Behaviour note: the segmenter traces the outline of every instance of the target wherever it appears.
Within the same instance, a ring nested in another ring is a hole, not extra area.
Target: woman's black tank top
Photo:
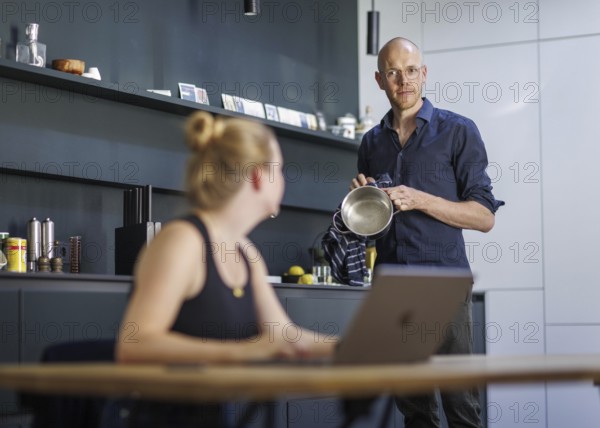
[[[204,250],[198,262],[206,262],[206,275],[205,284],[200,293],[184,302],[171,330],[192,336],[210,339],[231,340],[247,339],[258,334],[258,323],[251,281],[251,272],[249,264],[244,254],[240,253],[248,273],[248,279],[243,289],[243,296],[239,297],[234,296],[233,290],[224,283],[217,270],[214,258],[223,256],[234,257],[230,249],[224,248],[219,244],[210,241],[207,229],[200,219],[193,214],[182,218],[195,226],[204,239]]]

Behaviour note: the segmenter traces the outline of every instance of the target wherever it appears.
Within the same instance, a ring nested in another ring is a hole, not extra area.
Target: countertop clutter
[[[161,229],[161,222],[152,221],[152,186],[147,185],[145,186],[139,186],[123,191],[123,226],[115,229],[115,274],[120,275],[132,275],[135,263],[142,248],[151,242]]]
[[[38,36],[40,28],[38,23],[28,23],[25,28],[26,41],[18,42],[16,48],[16,61],[21,63],[43,68],[46,67],[47,46],[38,40]],[[53,69],[64,72],[100,80],[100,74],[97,67],[91,67],[87,74],[85,71],[85,61],[78,59],[54,59],[51,64]]]
[[[140,63],[127,61],[127,55],[120,51],[107,56],[102,49],[90,50],[83,42],[102,27],[101,22],[75,42],[73,49],[66,49],[66,40],[73,37],[72,30],[29,17],[40,24],[38,41],[47,44],[47,59],[45,68],[14,61],[14,43],[24,38],[25,22],[12,37],[7,58],[0,60],[0,78],[8,92],[7,109],[2,128],[5,144],[16,146],[10,158],[15,164],[3,164],[10,179],[31,173],[40,180],[27,184],[27,195],[19,196],[9,208],[12,216],[24,224],[33,215],[51,217],[61,228],[58,237],[68,243],[69,235],[82,234],[83,259],[80,270],[87,273],[115,274],[113,231],[120,226],[121,205],[119,197],[124,189],[136,185],[153,185],[155,199],[155,220],[167,220],[180,211],[183,189],[180,173],[186,150],[175,139],[181,129],[179,125],[190,113],[201,110],[227,117],[240,117],[243,113],[222,109],[220,95],[224,93],[256,98],[242,79],[250,79],[261,87],[265,103],[314,113],[313,104],[319,107],[330,121],[352,110],[356,97],[344,89],[352,76],[336,73],[335,86],[329,86],[299,70],[290,70],[285,80],[268,93],[264,84],[279,80],[276,72],[260,71],[257,79],[247,70],[229,70],[213,75],[193,71],[194,67],[205,67],[208,72],[215,71],[211,55],[214,46],[204,47],[208,60],[203,63],[176,61],[175,67],[159,65],[153,70],[139,67]],[[306,255],[310,237],[326,226],[331,211],[347,188],[346,182],[353,176],[356,141],[334,135],[329,132],[296,126],[264,117],[255,119],[268,125],[275,131],[289,168],[286,174],[287,183],[280,218],[267,222],[254,239],[259,246],[278,242],[284,229],[289,231],[268,262],[268,271],[280,276],[293,264],[301,265],[310,273],[312,265]],[[37,194],[65,192],[86,193],[69,212],[61,212],[59,198],[43,202],[41,212],[29,213],[24,209]],[[79,75],[52,69],[51,64],[54,59],[77,59],[85,62],[85,68],[98,65],[103,80],[86,79]],[[202,76],[203,80],[190,82],[207,89],[210,105],[181,98],[177,92],[177,82],[185,76]],[[25,239],[24,230],[17,229],[3,216],[0,228]],[[64,224],[85,224],[95,217],[94,226],[69,233],[64,230]],[[147,21],[141,20],[139,26],[123,25],[123,30],[132,31],[132,38],[145,30]],[[298,260],[286,260],[285,245],[298,245]],[[254,59],[264,69],[268,40],[258,52]],[[306,55],[309,66],[322,68],[319,59],[304,51],[298,52]],[[39,123],[30,129],[22,118],[22,109]],[[285,98],[281,88],[302,88],[302,93]],[[145,90],[153,87],[171,89],[172,97]],[[345,61],[336,60],[325,67],[346,70]],[[301,216],[306,227],[295,230],[290,228]],[[188,50],[189,46],[172,46],[168,43],[163,46],[173,52],[179,49]],[[99,42],[108,47],[120,43],[118,38]],[[63,270],[68,271],[69,252],[67,247]],[[52,164],[63,168],[50,169],[46,175],[44,166]],[[49,108],[61,118],[51,121]],[[335,40],[342,38],[340,30],[331,33]],[[34,95],[27,92],[30,87],[39,89]],[[324,96],[336,102],[322,104]],[[11,144],[16,139],[24,140],[26,144]],[[76,166],[66,171],[65,162]],[[2,189],[5,194],[11,194],[12,189]],[[106,65],[117,60],[113,68]],[[204,86],[208,82],[217,82],[212,86]],[[99,124],[97,117],[105,118]]]
[[[52,68],[56,70],[65,72],[77,75],[82,75],[85,70],[85,61],[80,60],[76,59],[56,59],[52,61]]]
[[[226,110],[266,120],[270,122],[276,122],[313,131],[321,131],[330,132],[336,136],[351,140],[361,137],[372,125],[372,120],[368,114],[358,122],[355,116],[349,113],[336,119],[336,124],[328,127],[323,113],[315,108],[314,113],[309,113],[267,103],[263,103],[257,99],[250,99],[227,93],[221,93],[222,107]],[[45,68],[47,63],[47,46],[39,40],[40,27],[39,23],[28,23],[25,28],[25,40],[17,44],[16,51],[16,61],[31,66]],[[96,80],[101,80],[100,69],[94,66],[85,71],[86,61],[82,59],[70,58],[56,58],[51,60],[51,69]],[[180,99],[206,105],[210,105],[207,89],[194,84],[178,82]],[[146,88],[146,91],[170,97],[172,92],[167,89]]]
[[[68,248],[69,252],[68,266],[71,273],[79,273],[81,261],[81,236],[70,236],[68,244],[55,239],[55,231],[54,222],[48,217],[42,223],[34,216],[27,223],[27,237],[10,236],[9,232],[0,232],[0,270],[19,273],[30,272],[43,272],[62,273]]]
[[[123,184],[130,188],[130,179],[145,185],[151,185],[159,208],[164,194],[179,195],[183,192],[178,176],[171,171],[152,168],[133,169],[142,157],[151,164],[168,163],[177,165],[180,161],[178,152],[163,138],[153,144],[164,144],[164,150],[158,152],[143,145],[118,144],[120,156],[118,160],[112,157],[114,150],[109,148],[100,136],[90,136],[97,146],[83,145],[80,134],[70,136],[69,131],[74,124],[65,124],[65,136],[58,141],[47,140],[47,132],[32,141],[30,149],[19,146],[13,156],[19,162],[4,164],[6,174],[25,174],[36,177],[41,165],[61,165],[65,160],[58,154],[69,153],[69,163],[80,166],[68,171],[68,180],[79,186],[96,183],[123,191]],[[170,129],[171,122],[163,123],[161,118],[184,117],[197,110],[196,104],[143,91],[124,91],[119,87],[109,83],[91,81],[69,73],[62,73],[46,68],[34,67],[0,58],[0,76],[8,89],[18,91],[28,85],[40,86],[41,92],[59,90],[61,107],[84,118],[80,126],[85,126],[84,135],[91,130],[99,132],[93,124],[88,124],[85,118],[92,118],[93,110],[106,107],[106,114],[112,115],[110,120],[126,120],[128,124],[141,124],[142,128],[135,127],[122,138],[136,139],[140,129],[151,128],[144,141],[154,136],[162,137],[161,128]],[[273,128],[292,167],[301,169],[288,184],[282,205],[283,215],[273,225],[296,224],[298,216],[314,218],[313,224],[320,230],[310,230],[310,236],[322,232],[336,204],[335,199],[341,199],[347,190],[346,182],[353,174],[353,161],[357,145],[352,141],[320,131],[312,131],[272,121],[269,125]],[[118,224],[104,223],[110,230],[86,230],[82,237],[82,252],[90,244],[102,242],[107,233],[113,233]],[[101,260],[101,263],[83,263],[83,269],[89,268],[91,273],[114,273],[113,265]],[[273,275],[282,275],[292,263],[276,260],[268,269]],[[220,115],[234,117],[233,113],[204,104],[201,109]],[[305,248],[310,248],[312,241],[304,235],[293,239]],[[315,164],[315,157],[326,159],[334,157],[339,164]],[[24,224],[30,217],[30,213],[15,208]],[[42,184],[48,179],[55,180],[54,170],[35,182]],[[313,264],[307,260],[304,253],[303,259],[299,261],[309,273]],[[112,207],[101,208],[118,210],[113,218],[118,218],[121,208],[116,200]],[[21,95],[9,96],[9,106],[14,100],[21,107]],[[103,254],[112,256],[114,250],[109,240],[110,248],[102,247]],[[84,102],[76,107],[69,100],[78,96]],[[64,270],[69,271],[67,246],[64,261]],[[84,174],[86,165],[93,166],[94,174]],[[270,242],[277,238],[278,232],[262,239]],[[61,181],[66,175],[64,169],[55,176]],[[44,104],[33,104],[40,114]],[[73,221],[61,218],[61,227]],[[67,245],[69,234],[61,233]],[[165,217],[165,213],[159,210],[156,216]],[[51,216],[59,215],[52,209]],[[90,154],[95,154],[91,164]],[[7,222],[0,230],[7,229]],[[52,145],[53,151],[45,150]],[[307,185],[312,189],[306,193]],[[59,108],[54,101],[53,108]]]

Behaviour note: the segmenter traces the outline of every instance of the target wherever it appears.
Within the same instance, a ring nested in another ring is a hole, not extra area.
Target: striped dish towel
[[[365,261],[366,238],[355,235],[354,233],[342,234],[331,225],[322,239],[321,244],[324,251],[324,255],[331,267],[332,276],[340,283],[352,286],[364,286],[364,279],[368,274]],[[339,214],[335,218],[336,226],[343,231],[348,231]]]

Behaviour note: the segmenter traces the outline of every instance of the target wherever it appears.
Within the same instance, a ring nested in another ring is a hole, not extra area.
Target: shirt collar
[[[416,116],[417,120],[417,132],[419,131],[423,124],[431,121],[433,114],[434,108],[430,101],[427,98],[423,97],[423,104]],[[381,122],[381,126],[389,129],[393,129],[392,122],[393,124],[393,111],[391,108],[382,119]]]

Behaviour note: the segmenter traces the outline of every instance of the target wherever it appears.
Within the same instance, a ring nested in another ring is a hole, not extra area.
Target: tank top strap
[[[210,239],[208,231],[205,225],[199,217],[193,214],[190,214],[183,217],[182,216],[182,220],[187,221],[193,224],[198,230],[203,238],[205,242],[205,253],[207,261],[212,265],[214,265],[214,261],[212,257],[211,257],[213,249],[211,247],[210,243]],[[248,275],[248,283],[252,282],[251,281],[251,269],[249,261],[246,256],[245,252],[240,248],[240,253],[245,265]]]
[[[194,214],[190,214],[181,218],[182,220],[187,221],[193,224],[198,230],[204,239],[206,244],[210,243],[209,242],[209,238],[208,231],[206,227],[202,221],[195,215]]]

